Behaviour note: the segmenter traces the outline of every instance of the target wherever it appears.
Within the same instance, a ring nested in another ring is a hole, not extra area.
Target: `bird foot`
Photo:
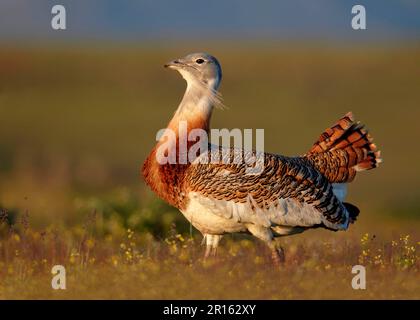
[[[204,258],[205,259],[210,258],[208,257],[213,257],[213,258],[217,256],[217,248],[215,248],[207,246],[205,251]]]

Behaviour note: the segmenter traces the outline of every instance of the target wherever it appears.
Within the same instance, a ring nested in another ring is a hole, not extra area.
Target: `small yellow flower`
[[[361,244],[363,245],[367,244],[367,243],[369,240],[369,233],[365,233],[362,237],[361,240]]]
[[[93,239],[88,239],[86,242],[86,244],[87,248],[92,249],[94,247],[95,243]]]
[[[128,229],[127,230],[127,238],[129,239],[133,238],[134,234],[134,230],[133,232],[130,228]]]
[[[112,256],[111,259],[113,265],[116,266],[118,265],[118,258],[116,256]]]
[[[264,263],[264,259],[262,257],[258,256],[256,256],[254,260],[255,264],[259,265]]]
[[[14,234],[13,238],[16,242],[20,242],[20,236],[18,234]]]

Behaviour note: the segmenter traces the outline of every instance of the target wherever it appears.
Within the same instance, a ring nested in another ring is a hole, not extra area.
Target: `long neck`
[[[195,129],[202,129],[209,132],[210,120],[214,106],[218,99],[216,89],[218,84],[214,81],[207,84],[203,84],[197,81],[187,81],[187,87],[182,100],[179,106],[169,124],[168,127],[173,130],[178,129],[180,121],[186,121],[188,126],[188,131]]]

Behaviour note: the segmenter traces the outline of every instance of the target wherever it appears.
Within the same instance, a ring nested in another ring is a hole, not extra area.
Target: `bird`
[[[354,223],[359,214],[359,210],[355,205],[345,202],[347,191],[347,184],[353,180],[358,172],[376,168],[382,161],[379,151],[366,127],[359,122],[355,121],[352,113],[348,112],[333,125],[324,131],[309,150],[301,156],[286,156],[269,153],[262,153],[263,166],[258,174],[247,174],[247,163],[228,163],[221,161],[210,162],[200,161],[204,155],[208,157],[214,150],[225,152],[230,159],[241,153],[244,157],[257,156],[257,151],[208,144],[210,149],[197,156],[195,160],[185,163],[162,163],[159,159],[159,148],[169,141],[168,135],[163,134],[144,162],[141,172],[147,185],[162,199],[179,210],[185,217],[203,236],[203,242],[206,246],[204,257],[215,256],[221,238],[225,235],[233,233],[248,233],[265,242],[270,250],[273,261],[277,266],[285,262],[285,251],[278,243],[277,238],[300,233],[310,229],[321,228],[333,231],[347,230],[350,224]],[[222,70],[219,61],[213,56],[207,53],[193,53],[167,63],[165,67],[179,72],[187,84],[183,98],[164,132],[174,132],[176,139],[171,143],[178,160],[181,154],[179,135],[180,123],[186,123],[188,133],[198,129],[209,134],[211,117],[214,109],[224,105],[218,90],[222,77]],[[188,141],[187,148],[193,147]]]

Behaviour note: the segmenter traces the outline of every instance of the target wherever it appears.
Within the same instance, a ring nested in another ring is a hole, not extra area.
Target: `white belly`
[[[262,210],[256,209],[256,205],[251,198],[247,202],[241,203],[232,201],[218,200],[206,197],[196,192],[188,193],[189,201],[186,209],[181,211],[188,220],[195,227],[202,233],[215,234],[220,234],[247,231],[249,225],[252,224],[268,228],[272,228],[277,226],[292,227],[310,227],[321,223],[323,215],[312,206],[307,204],[302,204],[292,199],[279,199],[276,208],[273,204],[270,208]]]
[[[198,201],[195,199],[190,199],[189,203],[186,209],[181,211],[188,221],[203,234],[210,234],[221,235],[226,233],[245,232],[247,229],[245,225],[233,219],[226,218],[215,213],[214,207],[210,206],[206,206],[202,201]]]

